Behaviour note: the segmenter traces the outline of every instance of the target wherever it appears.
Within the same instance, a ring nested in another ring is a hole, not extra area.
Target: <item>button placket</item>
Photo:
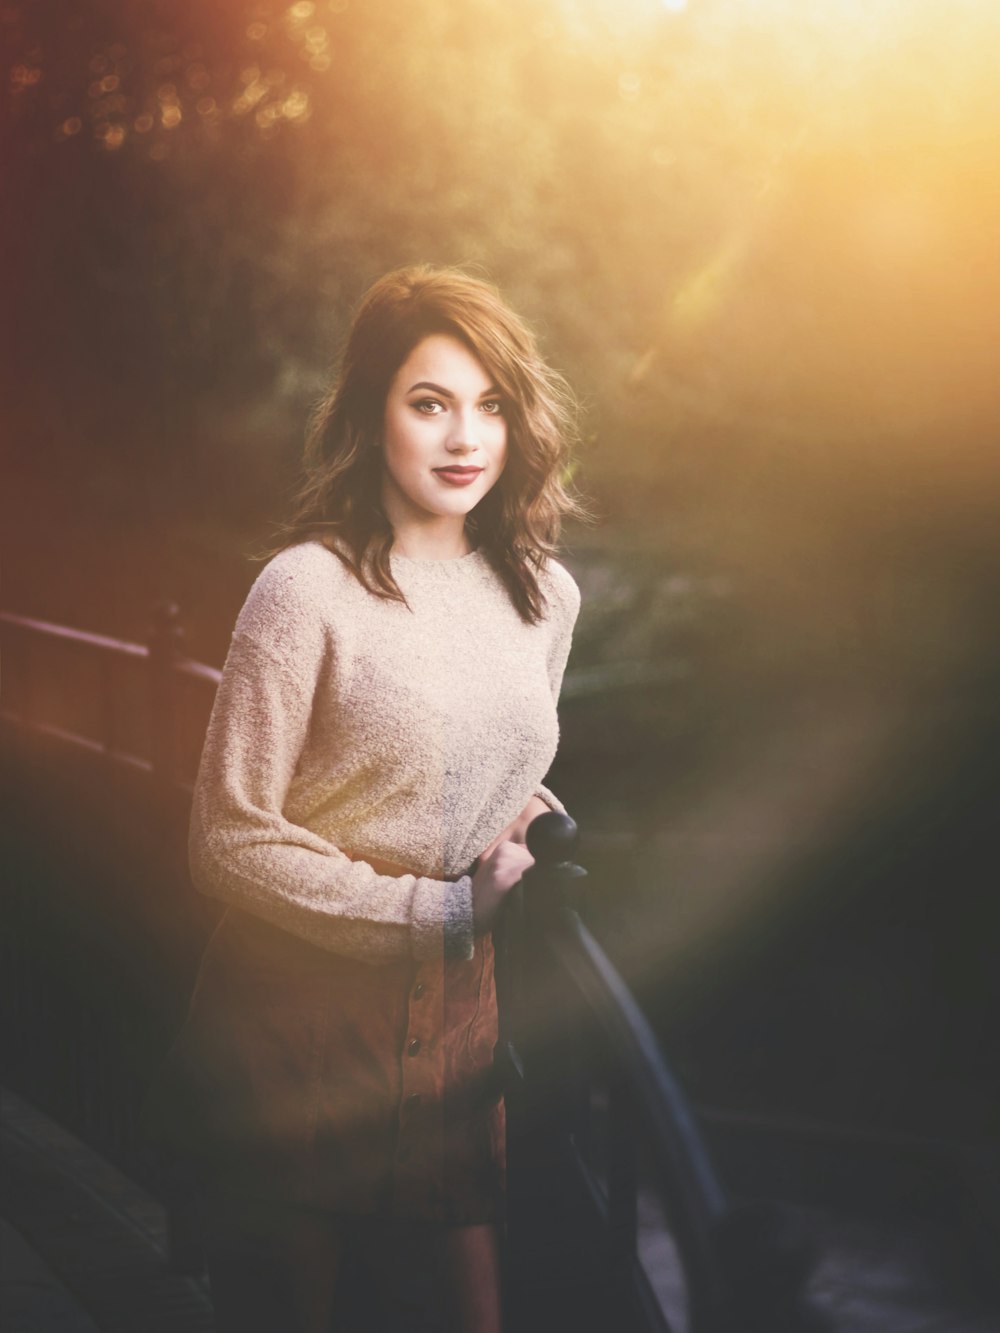
[[[401,1075],[395,1174],[397,1200],[403,1205],[416,1203],[432,1207],[435,1180],[439,1177],[443,1164],[443,1110],[440,1093],[443,1080],[441,1031],[443,1022],[443,986],[436,985],[429,974],[430,968],[424,964],[412,979],[408,1000],[407,1027],[403,1038],[400,1059]]]

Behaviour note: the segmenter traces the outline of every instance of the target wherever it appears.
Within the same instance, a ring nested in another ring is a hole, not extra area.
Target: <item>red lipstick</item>
[[[472,483],[481,473],[483,469],[479,467],[457,466],[434,469],[435,474],[451,485],[463,486]]]

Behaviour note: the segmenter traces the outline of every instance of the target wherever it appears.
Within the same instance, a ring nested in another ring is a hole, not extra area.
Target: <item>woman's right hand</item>
[[[481,858],[472,880],[472,893],[475,934],[483,934],[492,927],[496,914],[507,893],[534,863],[534,858],[523,843],[504,840]]]

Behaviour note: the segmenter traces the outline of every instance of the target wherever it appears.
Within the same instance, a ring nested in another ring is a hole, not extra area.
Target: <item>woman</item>
[[[205,954],[188,1020],[173,1053],[174,1114],[195,1167],[219,1329],[325,1332],[331,1325],[343,1249],[364,1240],[381,1289],[395,1287],[397,1325],[429,1328],[443,1305],[449,1327],[485,1333],[501,1326],[496,1239],[503,1201],[503,1105],[490,1075],[497,1028],[490,927],[505,894],[533,861],[523,841],[532,818],[561,804],[541,783],[558,746],[556,704],[580,600],[574,580],[552,555],[562,515],[583,512],[561,483],[568,453],[568,395],[561,379],[542,363],[532,335],[489,285],[455,271],[421,267],[390,273],[367,293],[350,330],[338,384],[316,413],[306,448],[307,476],[284,544],[259,575],[238,618],[205,743],[193,801],[190,848],[194,884],[229,906]]]

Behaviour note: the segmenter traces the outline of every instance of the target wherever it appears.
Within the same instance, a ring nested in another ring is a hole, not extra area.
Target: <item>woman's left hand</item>
[[[537,796],[532,796],[522,811],[480,854],[480,861],[484,860],[502,841],[512,841],[518,843],[525,843],[527,830],[532,821],[539,815],[549,812],[550,807]]]

